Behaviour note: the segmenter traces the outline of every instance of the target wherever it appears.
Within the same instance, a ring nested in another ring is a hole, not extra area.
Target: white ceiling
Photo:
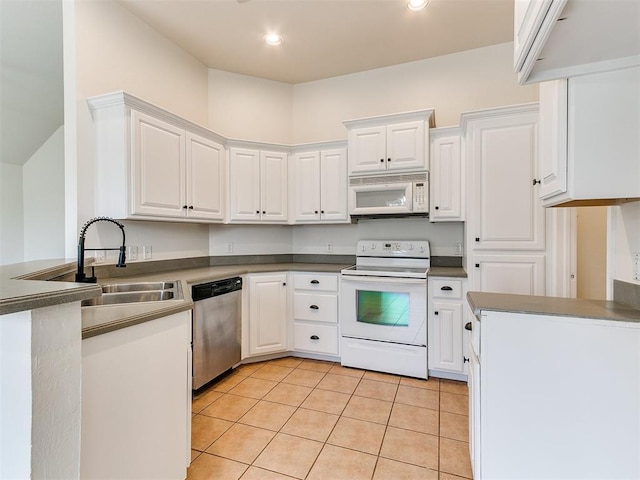
[[[426,9],[416,12],[407,9],[405,0],[118,0],[120,4],[195,57],[208,67],[293,84],[373,69],[511,41],[513,37],[513,0],[432,0]],[[280,33],[286,41],[279,47],[266,46],[262,38],[269,32]]]

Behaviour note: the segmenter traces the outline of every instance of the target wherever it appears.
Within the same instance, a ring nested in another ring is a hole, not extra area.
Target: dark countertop
[[[465,270],[461,267],[430,267],[428,271],[428,277],[440,277],[463,278],[467,278],[467,274]]]
[[[64,260],[58,259],[36,261],[0,266],[0,315],[7,314],[89,299],[99,296],[101,292],[99,286],[92,284],[81,284],[70,282],[58,282],[46,281],[47,278],[51,278],[64,273],[75,270],[75,260]]]
[[[477,292],[467,292],[467,298],[474,313],[479,320],[482,311],[489,311],[506,312],[594,319],[610,321],[628,322],[640,324],[640,310],[631,307],[621,303],[608,301],[553,297],[504,294]]]

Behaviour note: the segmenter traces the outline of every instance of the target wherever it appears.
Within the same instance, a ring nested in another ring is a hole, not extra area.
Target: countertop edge
[[[578,318],[640,325],[640,311],[620,303],[609,301],[554,297],[491,293],[470,291],[466,293],[469,305],[477,319],[481,322],[481,315],[483,311],[488,311],[572,318]]]

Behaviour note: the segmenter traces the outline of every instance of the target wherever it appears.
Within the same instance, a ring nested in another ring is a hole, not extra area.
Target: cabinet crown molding
[[[371,126],[382,126],[388,124],[398,123],[407,121],[426,120],[428,123],[429,128],[435,128],[435,109],[423,109],[413,111],[382,115],[362,118],[343,121],[343,123],[348,129]]]
[[[487,119],[512,114],[537,113],[539,109],[538,101],[530,103],[508,106],[465,112],[461,113],[460,127],[463,135],[466,134],[467,126],[470,121]]]

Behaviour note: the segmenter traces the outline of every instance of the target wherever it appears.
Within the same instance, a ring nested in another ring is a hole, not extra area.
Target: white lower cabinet
[[[249,297],[248,332],[249,348],[248,355],[252,356],[287,351],[287,272],[282,273],[254,274],[248,276],[248,293]]]
[[[466,354],[466,337],[463,323],[463,298],[466,291],[466,283],[465,279],[441,278],[434,277],[428,279],[428,295],[429,299],[428,312],[428,367],[430,376],[463,379],[467,372],[465,358],[469,358]]]
[[[473,358],[470,379],[470,442],[474,479],[554,479],[565,478],[640,479],[639,403],[640,399],[640,329],[637,323],[564,316],[514,313],[482,310],[480,320],[474,322],[474,329],[479,328],[479,348]]]
[[[82,404],[80,477],[84,479],[101,478],[114,478],[147,479],[151,478],[184,479],[190,460],[191,430],[191,313],[186,311],[82,340]]]
[[[293,293],[293,349],[297,351],[331,355],[335,356],[339,354],[338,341],[338,279],[336,274],[318,273],[292,273]]]

